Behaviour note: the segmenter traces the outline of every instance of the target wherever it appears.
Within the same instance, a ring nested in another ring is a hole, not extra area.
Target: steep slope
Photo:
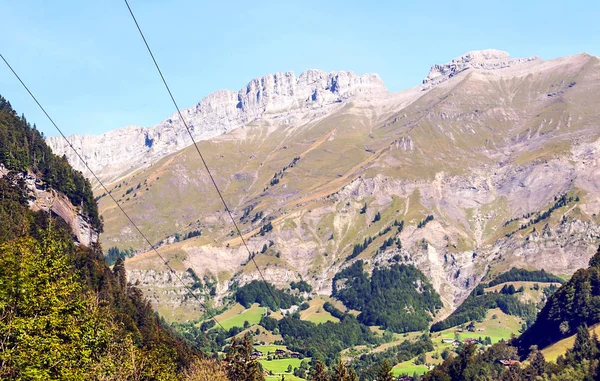
[[[600,248],[591,260],[588,268],[578,270],[569,281],[559,288],[549,299],[537,318],[534,325],[525,332],[516,340],[515,344],[523,355],[528,353],[532,345],[536,345],[541,349],[546,347],[576,333],[577,329],[584,324],[590,327],[600,322],[599,308],[600,304]]]
[[[584,54],[547,61],[536,59],[509,59],[505,53],[496,51],[480,53],[473,52],[433,69],[425,85],[396,94],[380,92],[348,98],[325,109],[303,109],[285,116],[258,118],[223,135],[200,142],[200,146],[264,273],[268,280],[281,286],[302,277],[321,293],[330,294],[332,276],[355,259],[365,260],[369,269],[396,256],[422,270],[440,294],[447,309],[438,318],[455,308],[488,272],[504,272],[513,266],[545,269],[557,274],[570,274],[587,263],[600,234],[597,212],[600,202],[598,162],[600,155],[599,109],[595,106],[595,95],[600,89],[600,64],[598,58]],[[245,283],[259,276],[237,239],[193,148],[187,147],[126,176],[109,186],[127,211],[131,213],[176,269],[185,277],[187,267],[218,282],[217,294],[222,297],[233,280]],[[156,256],[149,251],[126,261],[130,278],[141,282],[146,293],[172,317],[190,310]],[[103,245],[148,250],[105,196],[98,201],[107,226]],[[368,236],[373,241],[352,260],[346,260]],[[202,235],[183,240],[189,233],[198,231]],[[402,230],[395,224],[404,221]]]
[[[535,323],[520,336],[506,343],[501,342],[484,349],[472,344],[462,346],[456,355],[446,359],[423,377],[424,380],[492,379],[507,380],[537,380],[542,379],[565,380],[596,380],[600,375],[600,343],[595,333],[600,318],[598,312],[600,305],[600,247],[589,263],[589,267],[580,269],[550,297],[536,319]],[[545,359],[544,354],[551,354],[551,358]],[[520,364],[519,359],[528,360]],[[551,364],[548,360],[556,363]]]
[[[140,290],[128,283],[122,261],[111,270],[105,263],[100,246],[95,242],[83,242],[71,220],[61,218],[60,213],[70,214],[79,209],[77,217],[89,222],[98,218],[96,204],[91,195],[91,185],[65,161],[53,155],[38,132],[28,124],[24,117],[20,118],[5,99],[0,97],[0,221],[0,335],[2,342],[0,349],[0,378],[8,380],[33,379],[62,379],[77,380],[100,379],[157,379],[172,380],[198,357],[198,353],[180,342],[158,319]],[[53,197],[55,202],[49,205],[40,205],[46,197]],[[100,220],[89,229],[101,228]],[[78,199],[78,208],[71,203]]]

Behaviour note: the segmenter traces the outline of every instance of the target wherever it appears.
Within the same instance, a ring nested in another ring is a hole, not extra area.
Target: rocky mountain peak
[[[508,52],[494,49],[487,49],[485,50],[471,51],[444,64],[437,64],[431,67],[430,71],[427,77],[423,80],[423,84],[431,87],[443,82],[459,73],[469,69],[488,70],[496,70],[539,59],[538,57],[518,58],[511,58]]]
[[[196,140],[209,139],[258,119],[274,117],[284,114],[297,114],[313,109],[323,108],[356,96],[388,91],[377,74],[358,75],[350,71],[328,72],[317,70],[306,70],[297,77],[293,72],[277,73],[253,79],[239,91],[219,90],[207,96],[196,105],[181,111]],[[191,141],[178,115],[174,114],[159,124],[149,128],[130,126],[108,132],[101,135],[74,135],[69,138],[70,142],[80,153],[90,167],[104,179],[113,179],[127,171],[141,167],[190,145]],[[88,175],[83,165],[63,139],[58,137],[49,137],[46,142],[58,156],[66,155],[72,166]]]

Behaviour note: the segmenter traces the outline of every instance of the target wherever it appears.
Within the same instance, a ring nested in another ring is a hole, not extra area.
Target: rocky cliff
[[[385,86],[377,74],[356,75],[352,72],[341,71],[328,73],[317,70],[307,70],[296,77],[293,72],[277,73],[254,79],[239,91],[222,90],[210,94],[193,107],[181,111],[196,140],[208,139],[228,132],[260,118],[274,118],[293,115],[311,110],[327,108],[352,97],[385,92]],[[124,174],[150,164],[167,155],[177,151],[191,144],[191,140],[178,114],[174,114],[169,118],[150,128],[129,126],[97,136],[91,135],[74,135],[69,137],[70,141],[94,171],[104,180],[113,180]],[[66,155],[71,165],[85,173],[84,166],[61,137],[48,137],[47,142],[58,156]]]
[[[29,173],[25,175],[21,174],[17,175],[24,180],[29,198],[28,203],[31,210],[37,211],[41,210],[56,215],[60,217],[70,226],[77,243],[89,246],[93,243],[98,242],[99,234],[91,225],[88,218],[82,213],[81,208],[75,207],[65,195],[50,188],[35,174]],[[7,175],[8,171],[4,165],[0,162],[0,178]]]
[[[438,84],[468,69],[489,70],[496,70],[514,66],[526,62],[538,60],[538,57],[520,58],[511,58],[508,52],[492,49],[487,50],[471,51],[444,64],[437,64],[431,67],[430,71],[427,77],[423,80],[423,84],[428,88]]]

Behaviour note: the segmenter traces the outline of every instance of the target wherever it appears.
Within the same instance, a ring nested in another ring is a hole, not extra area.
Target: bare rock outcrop
[[[377,74],[356,75],[356,73],[343,71],[327,73],[319,70],[307,70],[296,77],[293,72],[277,73],[254,79],[239,91],[221,90],[210,94],[193,107],[181,111],[196,140],[204,140],[217,136],[261,118],[273,118],[283,115],[296,114],[337,104],[347,99],[357,96],[388,91]],[[127,172],[147,165],[171,153],[178,151],[191,144],[191,140],[178,114],[174,114],[169,118],[150,128],[129,126],[99,135],[73,135],[67,138],[93,171],[97,173],[101,179],[112,180]],[[83,172],[85,176],[90,176],[83,163],[77,157],[62,137],[49,137],[46,142],[58,156],[66,155],[72,166]]]
[[[423,84],[428,88],[443,82],[459,73],[469,69],[490,70],[496,70],[539,59],[538,57],[518,58],[511,58],[508,52],[492,49],[486,49],[488,50],[471,51],[445,64],[437,64],[431,67],[430,71],[427,77],[423,80]]]
[[[35,211],[41,210],[61,217],[71,228],[78,243],[88,246],[95,242],[98,242],[99,234],[91,225],[86,216],[81,213],[81,209],[73,205],[65,195],[47,187],[42,180],[32,173],[17,175],[23,179],[27,188],[29,208]],[[9,172],[4,165],[0,163],[0,178],[6,176]]]

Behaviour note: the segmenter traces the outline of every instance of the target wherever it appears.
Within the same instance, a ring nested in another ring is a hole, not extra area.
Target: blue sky
[[[269,73],[292,70],[298,73],[309,68],[378,73],[391,91],[399,91],[419,84],[433,64],[446,62],[470,50],[493,48],[509,51],[513,57],[537,55],[544,59],[585,52],[600,56],[600,4],[596,1],[428,1],[424,2],[408,1],[247,1],[129,0],[180,106],[184,108],[194,105],[204,96],[218,89],[240,90],[250,79]],[[7,58],[55,120],[68,133],[100,133],[130,124],[151,126],[170,116],[174,110],[128,13],[123,1],[30,0],[5,2],[2,6],[2,22],[0,26],[0,52]],[[0,68],[0,94],[7,98],[15,108],[47,135],[57,134],[3,64]]]

